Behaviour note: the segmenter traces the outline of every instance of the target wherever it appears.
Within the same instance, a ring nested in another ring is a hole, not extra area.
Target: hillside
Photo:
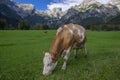
[[[120,15],[117,16],[111,19],[108,23],[115,24],[120,24]]]
[[[8,25],[9,24],[10,24],[14,26],[17,26],[18,21],[21,20],[21,16],[20,16],[15,12],[17,11],[15,11],[4,4],[0,4],[0,17],[1,19],[5,19]]]

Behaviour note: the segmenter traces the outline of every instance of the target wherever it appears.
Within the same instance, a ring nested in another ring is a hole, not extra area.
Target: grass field
[[[88,59],[84,58],[84,54],[80,49],[79,51],[78,58],[76,59],[74,59],[74,55],[72,50],[68,63],[67,70],[65,71],[61,70],[62,65],[63,61],[62,58],[60,58],[57,66],[54,71],[52,75],[48,76],[44,76],[42,75],[43,63],[43,55],[44,57],[43,51],[49,51],[50,47],[51,44],[55,35],[56,31],[52,30],[48,31],[47,35],[46,33],[45,35],[44,31],[36,30],[24,31],[17,31],[15,30],[11,31],[7,30],[9,31],[0,31],[0,80],[120,80],[120,32],[105,32],[87,31],[87,39],[88,37],[87,46],[89,54]]]

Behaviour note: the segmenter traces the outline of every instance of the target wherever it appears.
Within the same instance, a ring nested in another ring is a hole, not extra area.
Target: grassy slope
[[[78,58],[76,59],[73,58],[73,50],[69,59],[67,69],[66,71],[62,71],[61,68],[63,60],[60,58],[57,66],[55,69],[55,70],[52,75],[48,76],[47,77],[42,75],[43,64],[42,60],[44,55],[43,52],[44,51],[48,51],[52,42],[53,39],[56,31],[48,31],[47,35],[46,33],[45,35],[44,31],[36,31],[32,30],[34,31],[0,31],[0,80],[119,80],[120,78],[119,73],[120,75],[120,36],[120,32],[94,32],[88,31],[87,33],[88,39],[87,46],[89,54],[89,58],[87,59],[84,58],[84,55],[81,50],[79,51]]]

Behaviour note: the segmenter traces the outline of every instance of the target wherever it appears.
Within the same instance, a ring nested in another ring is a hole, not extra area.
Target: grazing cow
[[[64,70],[66,69],[67,61],[69,57],[71,49],[73,48],[75,51],[75,58],[77,55],[77,53],[76,53],[78,49],[82,49],[80,48],[84,49],[86,55],[87,55],[86,44],[85,46],[86,42],[86,33],[85,29],[81,26],[76,24],[71,24],[73,23],[64,25],[58,29],[54,40],[50,50],[50,52],[46,52],[43,60],[44,65],[43,74],[43,75],[47,75],[51,74],[55,67],[56,67],[58,60],[58,59],[61,55],[64,59],[64,62],[62,68]]]

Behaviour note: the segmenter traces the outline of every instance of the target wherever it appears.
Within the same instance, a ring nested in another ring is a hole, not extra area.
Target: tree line
[[[108,23],[104,23],[102,24],[95,24],[87,25],[87,29],[95,31],[120,31],[120,24],[112,24]]]
[[[20,20],[18,23],[18,25],[14,26],[12,24],[8,24],[6,20],[4,19],[0,19],[0,30],[45,30],[49,29],[48,25],[40,24],[39,23],[33,26],[31,26],[28,20]]]
[[[15,29],[22,30],[45,30],[50,29],[48,25],[40,24],[39,23],[33,26],[31,26],[28,20],[21,20],[19,21],[17,26],[13,26],[12,24],[8,24],[6,20],[4,19],[0,19],[0,30],[8,30],[6,29],[11,30],[15,30],[13,29],[17,30]],[[117,23],[112,24],[114,23],[110,24],[112,23],[105,23],[101,24],[91,24],[84,27],[89,30],[105,31],[120,31],[120,23],[116,24]],[[56,26],[53,28],[51,29],[56,29],[59,27],[57,26],[56,28]]]

